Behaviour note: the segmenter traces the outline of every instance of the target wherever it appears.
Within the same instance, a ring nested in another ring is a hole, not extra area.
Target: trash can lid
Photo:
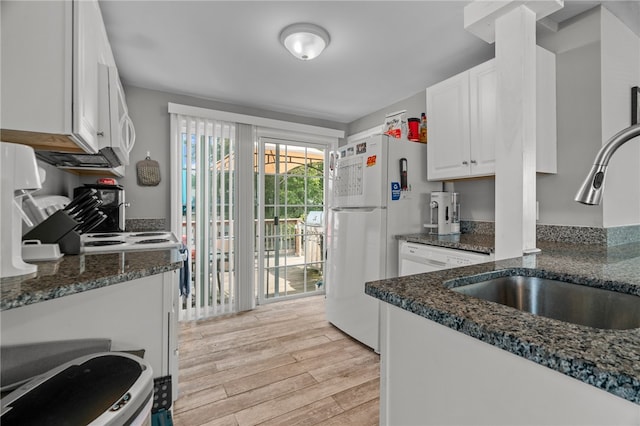
[[[0,419],[2,426],[35,424],[48,425],[87,425],[106,412],[119,410],[134,397],[131,390],[144,373],[152,390],[151,369],[142,360],[126,354],[110,353],[100,353],[82,357],[62,365],[34,379],[3,398]],[[137,411],[138,407],[130,407]]]

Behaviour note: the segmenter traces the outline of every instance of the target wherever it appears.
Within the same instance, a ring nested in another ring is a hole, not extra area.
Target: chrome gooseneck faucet
[[[594,163],[590,171],[576,195],[575,201],[588,205],[598,205],[601,201],[607,167],[610,159],[618,148],[628,141],[640,135],[640,123],[624,129],[615,135],[601,148],[596,156]]]

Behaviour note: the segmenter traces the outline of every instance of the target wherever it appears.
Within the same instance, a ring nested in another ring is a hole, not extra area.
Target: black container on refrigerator
[[[85,184],[85,186],[74,188],[74,198],[85,192],[95,189],[98,197],[103,203],[98,207],[108,218],[90,232],[96,233],[101,232],[124,232],[125,228],[125,192],[123,186],[119,185],[111,185]]]

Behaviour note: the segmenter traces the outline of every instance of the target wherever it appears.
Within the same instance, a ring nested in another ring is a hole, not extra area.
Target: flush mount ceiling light
[[[298,23],[285,27],[280,34],[280,41],[291,54],[297,58],[303,60],[310,60],[316,57],[328,46],[330,39],[328,32],[322,28],[316,25],[308,23]]]

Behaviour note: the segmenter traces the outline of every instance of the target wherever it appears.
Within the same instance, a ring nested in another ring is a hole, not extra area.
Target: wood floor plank
[[[277,426],[281,425],[294,426],[311,426],[336,416],[344,411],[333,398],[329,397],[312,403],[262,423],[259,426]]]
[[[294,340],[288,339],[281,339],[277,338],[272,340],[268,346],[266,344],[264,349],[252,350],[243,346],[244,350],[236,356],[229,356],[216,362],[216,368],[220,371],[241,366],[251,362],[255,362],[261,359],[266,359],[279,354],[294,352],[305,349],[309,349],[317,346],[323,343],[327,343],[332,342],[325,336],[317,336],[309,338],[299,338]]]
[[[239,424],[247,424],[238,419],[237,413],[249,409],[255,405],[265,403],[261,401],[273,401],[282,396],[290,394],[314,384],[315,380],[307,373],[306,373],[250,391],[189,410],[189,420],[192,426],[198,426],[206,423],[218,418],[234,413]]]
[[[248,376],[252,374],[279,366],[295,363],[296,360],[288,354],[281,354],[273,357],[267,360],[262,360],[251,365],[246,365],[242,367],[212,374],[202,375],[188,381],[179,384],[180,395],[186,396],[194,392],[207,388],[222,384],[228,381]]]
[[[348,373],[346,377],[336,377],[315,385],[307,387],[299,392],[292,393],[273,398],[260,404],[244,409],[236,413],[236,417],[240,425],[255,425],[270,419],[300,408],[318,400],[323,399],[334,394],[345,390],[351,387],[359,385],[374,378],[380,374],[376,366],[372,367],[368,367]]]
[[[318,426],[342,426],[347,425],[370,426],[377,426],[379,423],[379,399],[376,399],[339,414],[325,421],[318,423]]]
[[[362,404],[367,403],[378,398],[380,393],[380,380],[379,377],[362,384],[345,390],[333,395],[334,400],[338,403],[343,410],[348,411]]]
[[[228,396],[223,385],[217,385],[219,386],[209,387],[203,390],[190,394],[188,398],[183,398],[178,402],[176,402],[176,406],[174,410],[175,413],[180,413],[186,411],[224,399]]]
[[[274,381],[282,380],[289,377],[323,367],[349,358],[353,355],[343,349],[339,349],[331,353],[331,357],[321,356],[310,358],[297,362],[257,373],[250,376],[227,382],[223,385],[228,395],[234,395],[258,387],[266,385]]]
[[[343,376],[356,369],[372,364],[378,365],[378,358],[380,357],[371,351],[370,353],[359,353],[358,356],[353,356],[350,358],[321,367],[317,369],[310,370],[309,372],[318,382],[322,382],[331,378],[339,376]]]
[[[179,398],[174,405],[174,424],[181,426],[241,426],[258,424],[271,425],[371,425],[378,424],[379,394],[379,356],[370,349],[349,337],[326,321],[324,309],[324,296],[315,296],[258,306],[254,311],[180,324],[179,347],[180,351]]]

